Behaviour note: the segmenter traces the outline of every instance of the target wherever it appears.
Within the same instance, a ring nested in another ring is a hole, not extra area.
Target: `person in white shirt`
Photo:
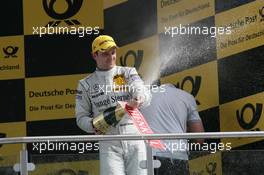
[[[76,121],[78,126],[83,130],[90,133],[103,134],[93,126],[93,119],[100,114],[109,109],[116,106],[118,101],[127,101],[129,106],[136,108],[141,108],[148,105],[151,99],[151,95],[148,89],[144,87],[144,83],[138,74],[135,68],[116,66],[116,54],[117,46],[113,38],[107,35],[100,35],[92,42],[92,54],[97,64],[97,68],[95,72],[83,79],[79,81],[76,98]],[[137,141],[99,141],[100,149],[99,153],[100,155],[100,175],[146,175],[147,173],[146,169],[141,169],[139,165],[141,161],[146,160],[146,150],[144,141],[141,140]],[[127,114],[126,113],[117,125],[111,126],[105,134],[139,134],[139,132]],[[128,85],[129,89],[113,90],[114,87]]]

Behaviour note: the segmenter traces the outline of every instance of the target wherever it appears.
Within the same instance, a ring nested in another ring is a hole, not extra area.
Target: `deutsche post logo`
[[[264,6],[260,9],[259,10],[259,14],[261,17],[261,18],[260,22],[264,21]]]
[[[73,25],[80,25],[81,23],[76,19],[68,19],[70,18],[76,14],[80,9],[82,5],[83,1],[84,0],[64,0],[67,4],[67,10],[63,13],[59,13],[55,11],[54,6],[57,3],[62,1],[52,0],[42,0],[43,7],[48,16],[49,16],[52,18],[58,20],[56,21],[50,21],[46,26],[46,27],[49,26],[53,27],[57,26],[64,20],[65,23],[70,26]]]
[[[17,47],[9,46],[5,48],[3,48],[3,53],[4,51],[5,57],[3,58],[17,57],[17,55],[16,54],[19,48]]]
[[[135,64],[130,67],[135,67],[137,71],[138,69],[139,71],[140,66],[142,62],[144,53],[143,50],[138,50],[137,52],[133,50],[129,50],[125,55],[120,57],[119,60],[120,58],[120,64],[123,66],[128,66],[129,59],[134,59],[133,62]]]
[[[117,86],[122,86],[126,84],[126,81],[124,75],[115,75],[113,79],[114,84]]]
[[[195,97],[196,97],[200,89],[202,78],[201,76],[195,76],[195,78],[191,77],[192,76],[188,76],[186,77],[182,80],[181,85],[179,82],[175,85],[176,87],[181,89],[184,90],[184,87],[185,83],[189,81],[191,83],[192,87],[192,89],[190,93]],[[202,104],[196,99],[196,101],[197,105],[198,105]]]
[[[248,130],[254,131],[254,130],[258,131],[261,129],[255,127],[259,121],[260,119],[263,107],[263,105],[259,103],[257,103],[255,107],[252,103],[247,103],[242,109],[241,111],[237,110],[236,113],[237,120],[239,124],[243,129]],[[249,121],[246,120],[244,115],[245,115],[244,113],[246,109],[250,110],[252,113],[251,120]]]

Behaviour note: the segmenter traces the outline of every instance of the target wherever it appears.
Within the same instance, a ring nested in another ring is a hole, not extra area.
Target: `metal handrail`
[[[59,136],[46,136],[24,137],[18,137],[0,138],[0,144],[14,144],[23,143],[44,142],[51,141],[55,142],[66,141],[64,142],[75,141],[102,141],[123,140],[147,140],[168,139],[191,139],[212,138],[234,138],[239,137],[237,138],[252,137],[263,137],[264,139],[264,131],[247,131],[245,132],[213,132],[191,133],[181,133],[159,134],[155,134],[133,135],[81,135]]]

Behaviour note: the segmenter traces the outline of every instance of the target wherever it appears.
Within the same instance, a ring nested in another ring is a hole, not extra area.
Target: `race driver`
[[[135,68],[116,66],[116,54],[117,46],[113,38],[107,35],[100,35],[92,42],[92,54],[97,66],[96,71],[85,78],[79,81],[76,98],[76,117],[77,125],[83,130],[90,133],[100,134],[102,133],[93,127],[93,118],[97,116],[105,110],[117,105],[117,101],[127,101],[129,106],[136,108],[140,108],[148,105],[151,99],[151,95],[148,89],[144,85]],[[146,169],[139,168],[140,162],[146,160],[146,150],[144,141],[141,140],[137,141],[100,141],[100,175],[146,175],[147,173]],[[132,121],[126,113],[118,124],[110,127],[106,134],[116,135],[117,134],[139,134],[138,130],[134,125]],[[114,89],[116,86],[125,86],[129,88],[122,88],[118,90]]]

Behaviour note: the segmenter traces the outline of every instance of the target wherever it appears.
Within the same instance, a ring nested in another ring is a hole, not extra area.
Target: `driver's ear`
[[[94,60],[96,60],[98,55],[98,53],[96,52],[91,54],[93,55],[92,56]]]

